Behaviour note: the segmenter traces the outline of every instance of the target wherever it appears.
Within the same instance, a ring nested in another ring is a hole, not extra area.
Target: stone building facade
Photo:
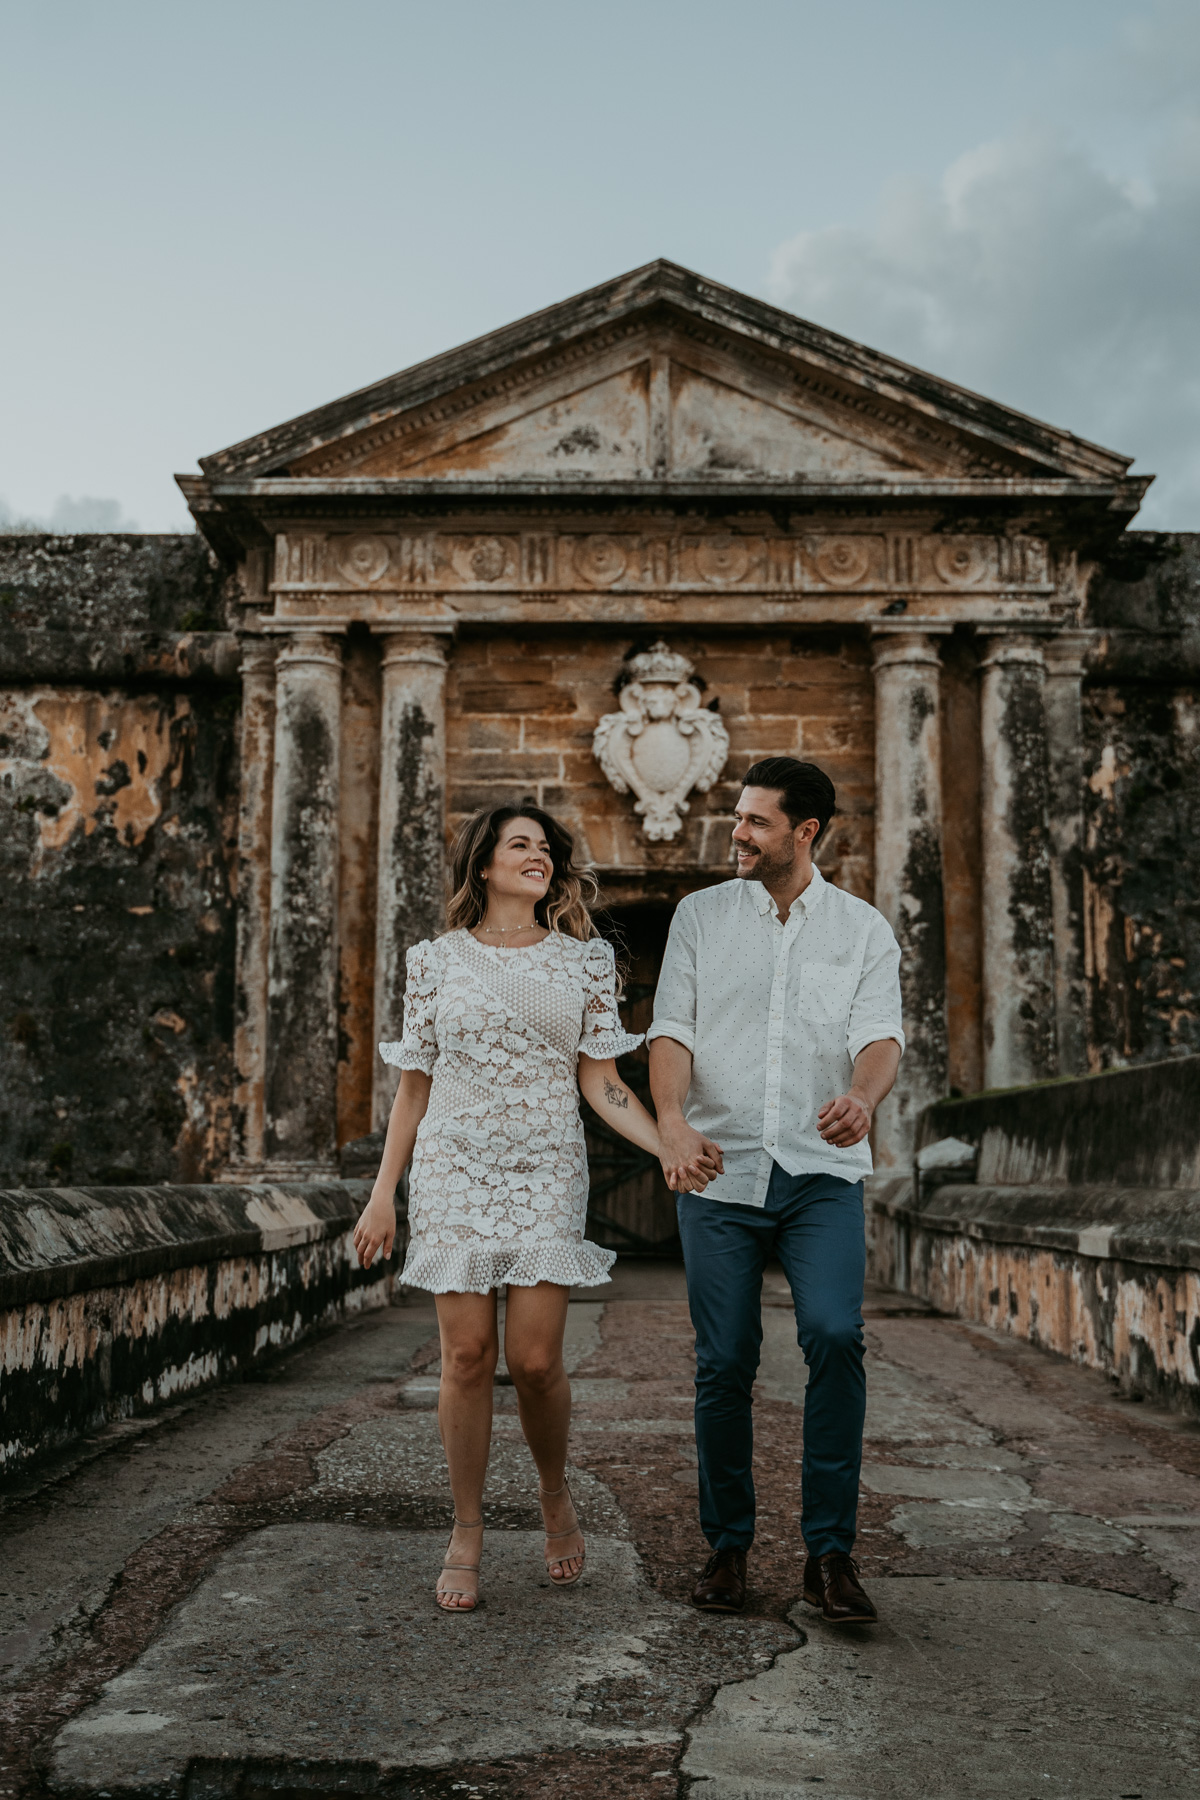
[[[1146,486],[1127,460],[660,262],[213,456],[180,482],[204,540],[92,540],[93,589],[53,598],[70,549],[10,539],[0,775],[15,821],[6,856],[15,922],[59,905],[65,951],[104,907],[108,942],[152,941],[172,980],[147,985],[139,963],[126,1009],[90,964],[72,1014],[81,1042],[69,1067],[53,1045],[53,979],[15,973],[7,1056],[18,1073],[0,1128],[10,1179],[64,1180],[44,1140],[70,1141],[97,1018],[111,1010],[125,1076],[144,1060],[164,1122],[191,1159],[143,1175],[318,1176],[385,1117],[392,1090],[373,1045],[400,1030],[404,949],[441,923],[446,830],[475,806],[530,796],[565,819],[600,874],[611,927],[624,945],[635,1024],[644,1016],[671,906],[694,886],[728,878],[730,811],[748,761],[779,750],[818,760],[836,781],[840,809],[819,857],[827,876],[880,905],[901,938],[910,1047],[897,1091],[876,1124],[879,1163],[904,1165],[917,1110],[934,1098],[1195,1049],[1198,565],[1196,540],[1128,531]],[[169,919],[186,920],[190,975],[167,940]],[[119,574],[137,567],[143,598],[122,604]]]

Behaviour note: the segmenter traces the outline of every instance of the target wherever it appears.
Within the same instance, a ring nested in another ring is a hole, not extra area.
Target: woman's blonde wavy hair
[[[464,822],[456,835],[450,854],[451,897],[448,906],[448,929],[471,929],[482,921],[487,911],[487,885],[481,872],[491,862],[502,826],[513,819],[529,819],[539,826],[549,846],[553,870],[547,893],[535,906],[535,920],[547,929],[585,941],[599,935],[591,910],[597,900],[598,884],[592,870],[574,864],[574,837],[557,821],[533,803],[483,809]]]

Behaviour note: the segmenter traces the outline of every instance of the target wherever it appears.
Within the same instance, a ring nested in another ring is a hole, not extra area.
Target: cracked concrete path
[[[798,1496],[805,1373],[781,1277],[768,1272],[756,1407],[760,1520],[745,1616],[700,1616],[686,1602],[706,1549],[698,1532],[691,1413],[692,1343],[679,1269],[621,1263],[614,1286],[572,1302],[567,1345],[576,1403],[571,1456],[590,1551],[584,1581],[560,1593],[544,1577],[534,1475],[502,1368],[487,1501],[482,1608],[473,1616],[442,1617],[430,1598],[450,1511],[435,1420],[438,1367],[433,1306],[421,1298],[366,1317],[280,1359],[264,1377],[103,1434],[7,1493],[0,1519],[0,1716],[5,1748],[0,1795],[235,1797],[352,1794],[388,1796],[691,1794],[725,1800],[819,1792],[849,1800],[889,1796],[1162,1796],[1194,1791],[1200,1778],[1200,1425],[1118,1399],[1103,1380],[999,1335],[928,1315],[898,1295],[869,1296],[869,1402],[859,1555],[884,1620],[876,1632],[832,1632],[799,1603]]]

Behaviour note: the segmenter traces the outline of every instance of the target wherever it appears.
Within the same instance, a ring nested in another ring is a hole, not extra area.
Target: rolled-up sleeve
[[[905,1048],[899,974],[900,948],[886,920],[877,914],[868,936],[862,967],[848,1022],[847,1047],[852,1061],[868,1044],[890,1038],[898,1044],[903,1054]]]
[[[685,899],[677,908],[672,921],[655,996],[653,1022],[647,1034],[647,1043],[658,1037],[669,1037],[694,1052],[696,1035],[697,976],[697,924],[694,907]]]

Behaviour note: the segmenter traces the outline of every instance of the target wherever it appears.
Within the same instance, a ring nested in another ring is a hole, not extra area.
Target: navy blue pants
[[[765,1266],[773,1253],[783,1266],[794,1299],[799,1343],[809,1369],[803,1421],[802,1534],[810,1555],[852,1550],[855,1538],[865,1400],[862,1317],[865,1253],[862,1185],[822,1174],[791,1176],[774,1164],[764,1209],[687,1194],[676,1199],[697,1357],[695,1416],[701,1527],[712,1548],[749,1548],[755,1533],[755,1494],[752,1475],[752,1392],[762,1343],[761,1286]]]

